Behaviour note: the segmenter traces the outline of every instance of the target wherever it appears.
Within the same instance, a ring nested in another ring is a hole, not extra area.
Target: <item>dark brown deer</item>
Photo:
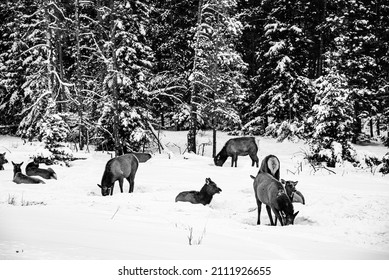
[[[193,204],[201,204],[205,205],[209,204],[212,200],[214,194],[219,193],[222,191],[210,178],[206,178],[206,180],[205,184],[200,191],[185,191],[178,194],[175,200],[176,202],[180,201],[185,202],[190,202]]]
[[[119,156],[109,160],[106,165],[104,173],[101,181],[101,185],[97,184],[101,188],[101,192],[103,196],[109,195],[113,195],[114,183],[118,180],[121,192],[123,194],[123,181],[125,177],[130,185],[129,189],[129,193],[132,193],[134,189],[134,180],[139,164],[139,162],[136,156],[132,154],[124,154],[126,155]]]
[[[4,170],[3,164],[9,163],[8,162],[8,161],[5,157],[6,152],[2,153],[0,153],[0,170]]]
[[[252,161],[252,166],[256,165],[258,167],[259,160],[257,156],[258,148],[257,144],[255,142],[255,137],[240,137],[238,138],[233,138],[227,141],[224,146],[221,150],[214,158],[214,162],[216,166],[221,166],[224,164],[228,157],[231,157],[231,167],[237,167],[237,162],[238,156],[245,156],[249,155]]]
[[[22,174],[21,169],[23,162],[19,164],[12,162],[12,163],[14,167],[13,169],[14,173],[13,182],[17,183],[18,184],[45,184],[45,182],[43,180],[25,175],[26,174]]]
[[[253,185],[257,204],[258,208],[258,213],[257,224],[260,225],[260,218],[262,202],[266,205],[266,209],[270,220],[271,225],[277,225],[277,220],[280,220],[281,226],[293,224],[295,218],[299,212],[294,213],[293,205],[291,201],[287,195],[281,183],[277,180],[271,175],[267,173],[260,171],[255,178],[251,176],[254,180]],[[276,218],[275,223],[273,221],[271,210],[274,212]]]
[[[259,170],[263,172],[264,172],[268,173],[272,175],[278,180],[280,179],[280,162],[278,158],[274,155],[268,155],[262,160],[261,165]]]
[[[39,176],[45,179],[57,179],[57,176],[55,172],[52,168],[49,168],[45,169],[39,168],[39,162],[35,161],[28,163],[25,170],[27,175],[30,176]]]

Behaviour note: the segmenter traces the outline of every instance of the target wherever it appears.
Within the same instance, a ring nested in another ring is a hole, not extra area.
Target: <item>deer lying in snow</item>
[[[214,194],[219,193],[222,191],[210,178],[206,178],[206,182],[205,184],[200,191],[185,191],[178,194],[175,200],[176,202],[181,201],[186,202],[190,202],[194,204],[200,204],[206,205],[210,203],[212,199]]]
[[[22,174],[21,169],[23,162],[19,164],[12,162],[14,169],[13,168],[14,173],[13,182],[17,183],[18,184],[45,184],[45,182],[40,179],[28,176],[24,174]]]

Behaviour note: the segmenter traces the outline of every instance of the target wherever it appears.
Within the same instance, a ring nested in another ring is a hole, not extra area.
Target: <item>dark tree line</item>
[[[259,135],[267,134],[281,139],[296,137],[307,139],[315,150],[333,149],[333,142],[342,144],[345,159],[350,141],[356,142],[361,135],[363,125],[369,120],[371,137],[389,129],[389,2],[384,0],[366,1],[313,0],[309,1],[199,0],[163,0],[84,0],[65,1],[57,0],[21,0],[1,2],[0,35],[0,126],[9,128],[19,135],[31,139],[36,138],[51,143],[62,141],[76,141],[82,149],[86,142],[109,145],[118,154],[131,150],[139,150],[152,140],[155,127],[188,129],[188,149],[196,152],[196,130],[213,128],[216,142],[216,129]]]

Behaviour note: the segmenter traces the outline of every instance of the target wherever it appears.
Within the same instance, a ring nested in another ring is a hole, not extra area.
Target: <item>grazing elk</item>
[[[257,204],[258,208],[258,213],[257,224],[260,225],[260,216],[262,203],[266,204],[266,208],[270,221],[271,225],[277,225],[277,220],[280,220],[281,225],[288,225],[293,224],[295,218],[299,212],[294,213],[294,209],[291,201],[287,195],[281,183],[277,180],[271,175],[267,173],[259,171],[256,177],[251,176],[254,180],[253,185]],[[274,212],[276,219],[274,224],[273,221],[271,210]]]
[[[25,175],[26,174],[22,174],[21,169],[23,162],[19,164],[12,162],[12,163],[14,167],[13,169],[14,173],[13,182],[17,183],[18,184],[45,184],[45,182],[43,180]]]
[[[255,137],[240,137],[238,138],[233,138],[227,141],[224,146],[221,150],[214,158],[214,162],[216,166],[222,166],[228,157],[232,157],[231,162],[231,167],[235,166],[237,168],[237,162],[238,156],[245,156],[249,155],[252,161],[252,166],[256,165],[258,167],[259,160],[257,156],[258,148],[257,144],[255,142]]]
[[[139,162],[136,156],[132,154],[124,154],[126,155],[119,156],[109,160],[106,165],[104,173],[101,181],[101,185],[97,184],[101,188],[101,192],[103,196],[109,195],[113,195],[114,183],[118,180],[121,192],[123,194],[123,181],[125,177],[130,185],[129,189],[129,193],[132,193],[134,189],[134,180],[139,164]]]
[[[8,161],[5,157],[5,153],[6,155],[5,151],[4,153],[0,153],[0,170],[4,170],[3,164],[9,163],[8,162]]]
[[[212,200],[214,194],[219,193],[222,191],[210,178],[206,178],[206,180],[205,184],[200,191],[185,191],[178,194],[175,200],[176,202],[181,201],[186,202],[190,202],[193,204],[201,204],[205,205],[209,204]]]
[[[45,169],[39,168],[39,162],[35,161],[28,163],[25,170],[27,175],[30,176],[39,176],[45,179],[57,179],[57,176],[55,172],[52,168],[49,168]]]
[[[278,180],[280,179],[280,162],[278,158],[276,156],[272,155],[268,155],[262,160],[261,165],[259,170],[262,172],[268,173]]]

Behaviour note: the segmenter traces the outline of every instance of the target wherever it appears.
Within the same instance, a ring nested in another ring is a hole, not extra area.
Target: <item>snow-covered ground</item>
[[[301,159],[302,143],[277,142],[273,139],[259,138],[259,160],[269,154],[276,154],[281,162],[281,178],[299,181],[297,188],[305,195],[306,205],[294,204],[295,210],[300,211],[293,226],[270,226],[266,210],[262,208],[261,225],[256,225],[257,214],[251,176],[257,174],[257,168],[251,167],[250,157],[239,157],[237,168],[230,168],[230,159],[221,167],[215,167],[211,157],[211,146],[206,146],[204,156],[180,154],[177,145],[184,151],[187,132],[164,132],[162,138],[173,153],[156,154],[148,162],[140,164],[135,180],[135,192],[128,195],[128,181],[125,182],[125,193],[121,193],[116,182],[114,196],[102,197],[98,187],[109,155],[101,152],[82,153],[77,155],[88,158],[71,162],[71,167],[53,165],[59,180],[46,180],[46,184],[32,185],[18,185],[12,182],[13,173],[11,161],[19,163],[23,161],[22,171],[33,155],[41,147],[40,143],[23,143],[19,138],[0,136],[0,152],[7,152],[6,157],[9,162],[0,173],[0,259],[225,259],[385,259],[389,259],[389,177],[366,170],[358,170],[345,166],[336,168],[336,176],[324,170],[315,173],[307,163],[303,162],[302,171],[296,172]],[[185,190],[200,190],[208,176],[222,189],[208,206],[196,205],[174,201],[177,194]],[[388,150],[380,145],[356,147],[368,151],[381,158]],[[198,138],[199,144],[211,141],[211,132],[204,132]],[[218,133],[218,151],[229,137],[224,133]]]

